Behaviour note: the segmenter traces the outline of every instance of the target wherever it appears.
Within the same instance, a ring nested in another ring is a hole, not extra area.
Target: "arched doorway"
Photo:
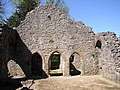
[[[82,71],[82,61],[79,54],[75,52],[70,56],[69,62],[70,60],[70,75],[72,76],[76,75],[80,75]]]
[[[43,74],[42,63],[42,57],[38,54],[40,53],[35,52],[37,53],[35,53],[32,55],[31,64],[31,71],[32,75],[39,76],[41,76]]]
[[[61,76],[62,74],[62,59],[60,53],[57,51],[56,51],[52,53],[49,59],[49,66],[48,64],[49,68],[49,74],[52,76]]]

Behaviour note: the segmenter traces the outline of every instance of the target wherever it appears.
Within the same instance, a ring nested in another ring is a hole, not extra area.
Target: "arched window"
[[[100,50],[102,46],[102,44],[100,40],[99,39],[96,44],[95,49],[97,46]]]

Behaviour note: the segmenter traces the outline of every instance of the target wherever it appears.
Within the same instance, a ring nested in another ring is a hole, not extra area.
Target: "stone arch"
[[[82,54],[77,52],[73,52],[70,56],[69,60],[70,64],[70,74],[71,76],[75,75],[79,75],[83,74],[83,70],[84,72],[83,68],[84,64],[83,66],[83,62],[82,58],[83,60],[83,55]]]
[[[7,63],[8,73],[8,77],[20,77],[18,78],[22,77],[25,77],[25,74],[22,68],[18,63],[13,60],[9,60]]]
[[[58,76],[59,75],[63,75],[63,60],[62,56],[60,52],[56,50],[57,51],[52,52],[50,56],[49,55],[48,66],[48,71],[49,75],[53,75],[51,76],[56,75]]]
[[[36,52],[32,54],[31,63],[31,71],[32,75],[39,76],[40,76],[44,73],[43,72],[42,66],[43,67],[42,65],[43,61],[41,55],[37,52]]]

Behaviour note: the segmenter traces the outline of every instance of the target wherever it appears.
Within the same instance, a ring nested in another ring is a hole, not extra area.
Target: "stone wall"
[[[0,24],[0,78],[2,78],[2,73],[1,75],[2,71],[1,69],[2,67],[2,55],[3,51],[2,44],[2,36],[3,32],[2,34],[3,31],[2,26],[3,26],[1,22]]]
[[[110,79],[116,82],[119,82],[120,84],[120,39],[116,37],[115,33],[111,32],[103,32],[98,34],[98,39],[101,41],[102,45],[101,52],[99,60],[103,62],[102,67],[103,65],[103,77]]]
[[[0,63],[1,61],[0,66],[0,72],[1,78],[4,78],[14,76],[23,76],[27,75],[26,76],[30,75],[30,64],[26,64],[30,62],[25,61],[22,59],[21,58],[21,57],[25,57],[25,55],[26,55],[26,58],[29,54],[29,50],[26,49],[25,46],[24,44],[19,37],[18,32],[17,34],[16,30],[14,30],[11,28],[10,28],[3,24],[3,26],[1,26],[1,35],[0,40],[1,38],[0,45],[1,43],[0,50]],[[24,56],[22,56],[22,52],[24,52]],[[27,55],[25,54],[25,50],[26,50],[27,54]],[[19,49],[22,48],[21,50]]]
[[[110,32],[105,32],[95,35],[91,27],[89,27],[85,26],[82,22],[78,22],[70,19],[65,13],[58,9],[54,6],[48,5],[40,5],[33,10],[27,14],[26,19],[18,26],[16,30],[6,27],[2,27],[2,31],[0,31],[0,64],[0,77],[8,77],[8,75],[17,76],[29,76],[33,73],[37,73],[37,75],[41,75],[43,76],[48,75],[49,77],[50,73],[50,65],[51,61],[50,59],[52,55],[56,52],[59,53],[60,57],[60,68],[63,75],[63,76],[67,76],[71,75],[71,60],[71,56],[75,54],[77,55],[72,63],[72,64],[76,69],[80,70],[81,74],[79,75],[94,75],[98,74],[103,76],[104,77],[114,81],[120,83],[120,39],[116,37],[114,33]],[[75,60],[79,60],[81,62],[79,62]],[[36,70],[37,72],[33,71],[31,70]],[[34,61],[34,66],[33,64]]]
[[[1,46],[0,47],[0,53],[1,51],[0,56],[1,56],[0,59],[0,71],[1,75],[0,73],[1,77],[2,78],[6,78],[8,74],[7,63],[9,56],[9,52],[8,54],[9,50],[8,46],[9,44],[8,43],[8,39],[10,34],[9,31],[10,31],[9,28],[8,28],[3,24],[2,23],[0,27],[1,29],[1,33],[0,40],[1,38],[0,42]]]
[[[65,14],[59,10],[54,6],[48,5],[40,5],[40,6],[36,8],[27,14],[26,19],[18,26],[17,30],[22,40],[28,48],[32,54],[36,52],[37,52],[41,55],[43,62],[43,67],[44,71],[48,74],[49,68],[48,64],[49,62],[49,58],[52,53],[56,51],[58,51],[63,59],[63,63],[62,65],[64,77],[69,75],[69,67],[70,69],[69,63],[70,63],[69,59],[71,55],[75,52],[79,54],[82,60],[82,74],[90,75],[97,74],[96,67],[96,61],[94,56],[95,52],[95,37],[94,33],[91,28],[86,26],[81,22],[76,22],[72,20]]]

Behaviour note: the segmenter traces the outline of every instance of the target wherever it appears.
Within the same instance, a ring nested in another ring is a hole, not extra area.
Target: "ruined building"
[[[21,24],[14,30],[5,26],[6,25],[1,25],[0,36],[0,78],[5,78],[9,76],[50,76],[56,72],[57,73],[64,76],[81,75],[101,75],[104,77],[114,81],[120,83],[120,39],[116,37],[116,35],[112,32],[104,32],[96,34],[92,31],[92,28],[86,26],[81,22],[77,22],[73,20],[72,20],[63,12],[58,9],[54,6],[48,5],[40,5],[40,6],[35,8],[35,9],[28,13],[25,20],[21,22]],[[58,59],[57,63],[54,61]]]

